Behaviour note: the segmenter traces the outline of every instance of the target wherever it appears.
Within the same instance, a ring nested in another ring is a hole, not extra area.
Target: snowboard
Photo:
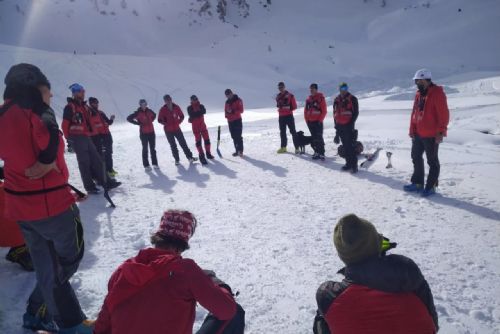
[[[360,167],[367,169],[368,168],[375,162],[378,157],[380,152],[382,149],[383,148],[378,148],[372,153],[370,153],[365,155],[365,159],[360,165]]]

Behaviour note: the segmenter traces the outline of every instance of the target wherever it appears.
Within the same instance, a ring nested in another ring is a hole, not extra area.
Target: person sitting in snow
[[[338,272],[346,277],[341,282],[327,281],[320,285],[316,294],[318,309],[314,322],[313,332],[316,334],[373,333],[409,334],[407,333],[430,334],[436,333],[438,329],[438,318],[435,308],[432,293],[428,284],[417,265],[410,259],[401,255],[385,255],[387,250],[396,246],[378,233],[373,224],[351,213],[341,218],[335,227],[333,238],[335,247],[340,258],[346,266]]]
[[[435,85],[432,81],[432,76],[430,71],[426,69],[422,69],[417,71],[414,77],[414,81],[418,88],[415,98],[410,123],[409,135],[412,139],[412,146],[411,153],[414,169],[410,184],[404,186],[404,190],[410,192],[422,192],[421,196],[426,197],[435,193],[435,188],[437,187],[440,170],[440,165],[438,155],[438,151],[439,145],[447,134],[447,128],[449,120],[449,110],[447,104],[447,99],[442,86]],[[424,188],[424,182],[425,174],[423,154],[425,152],[429,169],[429,173]]]
[[[228,285],[216,277],[214,272],[202,270],[193,260],[184,258],[180,255],[189,248],[188,242],[196,230],[197,221],[189,211],[169,210],[163,214],[159,228],[150,239],[154,247],[140,250],[138,255],[124,262],[112,275],[108,284],[108,293],[95,324],[94,334],[134,334],[138,333],[159,334],[171,333],[180,334],[191,334],[195,317],[195,309],[197,301],[210,312],[197,334],[238,334],[244,331],[244,311],[240,305],[235,302],[231,289]]]

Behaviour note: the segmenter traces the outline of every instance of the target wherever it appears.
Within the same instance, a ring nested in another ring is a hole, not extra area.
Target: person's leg
[[[201,132],[197,131],[193,133],[195,138],[195,144],[198,152],[200,156],[205,154],[204,153],[202,146],[202,136]]]
[[[340,125],[338,126],[337,127],[337,132],[340,138],[340,139],[342,146],[344,149],[345,161],[346,159],[345,167],[348,168],[350,167],[350,163],[348,150],[347,147],[349,142],[348,140],[348,136],[347,136],[345,127],[344,127]]]
[[[105,165],[101,155],[97,151],[95,146],[92,141],[88,137],[87,141],[89,156],[91,162],[91,166],[92,174],[96,179],[99,185],[105,187],[108,182],[108,178]]]
[[[206,155],[211,155],[211,144],[209,136],[209,133],[207,129],[205,128],[201,133],[201,135],[203,139],[205,147],[205,152],[208,154]]]
[[[168,132],[166,132],[167,139],[170,146],[173,157],[176,162],[179,161],[179,154],[176,143],[174,133]]]
[[[306,124],[309,130],[311,137],[311,148],[313,149],[314,153],[314,155],[318,154],[315,144],[314,137],[315,139],[315,130],[314,123],[312,122],[306,122]]]
[[[76,271],[83,255],[84,250],[83,231],[77,206],[73,204],[71,208],[59,215],[42,220],[30,222],[20,222],[23,233],[31,250],[39,287],[49,310],[61,328],[68,328],[80,324],[86,317],[70,284],[69,280]]]
[[[213,314],[209,313],[205,319],[200,329],[195,334],[243,334],[245,326],[245,312],[241,306],[242,305],[237,304],[237,310],[235,316],[231,319],[227,321],[223,321],[216,318]]]
[[[158,163],[156,149],[156,137],[155,133],[151,133],[147,135],[147,139],[149,146],[151,157],[152,165],[154,166],[158,166]]]
[[[425,173],[423,157],[423,154],[425,150],[422,140],[419,136],[415,136],[412,141],[411,156],[414,168],[413,174],[411,178],[411,183],[413,184],[424,185]]]
[[[84,136],[72,136],[72,146],[77,158],[78,165],[82,181],[84,187],[87,191],[95,189],[95,184],[92,177],[91,164],[89,152],[88,137]]]
[[[103,143],[104,151],[104,158],[107,172],[112,172],[114,171],[113,166],[113,160],[112,156],[113,152],[113,142],[112,135],[110,134],[104,134],[102,139]]]
[[[233,140],[233,144],[235,148],[235,152],[238,153],[237,138],[237,133],[235,123],[235,121],[230,121],[232,122],[228,122],[228,126],[232,140]]]
[[[187,159],[192,159],[193,157],[193,155],[188,146],[184,136],[182,130],[178,130],[175,134],[175,136],[177,139]]]
[[[438,154],[439,143],[436,143],[435,138],[426,138],[422,139],[426,155],[427,163],[429,166],[429,171],[426,184],[425,189],[429,190],[430,189],[437,186],[440,172],[440,164]]]
[[[279,127],[280,133],[281,145],[280,147],[282,148],[287,146],[287,136],[286,132],[287,122],[287,116],[279,116]]]
[[[146,134],[140,134],[140,138],[142,147],[142,155],[143,167],[145,167],[145,168],[150,166],[148,156],[148,142],[149,144],[148,135]]]
[[[92,142],[94,145],[96,149],[99,154],[99,155],[103,156],[103,143],[102,138],[100,135],[90,136]]]
[[[243,128],[242,119],[241,119],[234,121],[235,123],[235,130],[236,142],[237,152],[239,153],[243,153],[244,148],[243,143],[243,139],[242,134]]]
[[[349,127],[342,127],[342,137],[341,135],[342,144],[345,150],[346,160],[346,165],[351,168],[353,168],[358,165],[357,164],[357,157],[355,153],[353,130]]]
[[[323,137],[323,123],[321,122],[317,122],[317,128],[318,152],[320,155],[324,155],[325,153],[325,143]]]
[[[292,136],[292,138],[295,149],[299,148],[298,147],[297,137],[295,123],[293,114],[288,117],[287,124],[290,133]]]

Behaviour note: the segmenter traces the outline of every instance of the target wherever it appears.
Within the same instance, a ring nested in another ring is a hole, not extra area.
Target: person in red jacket
[[[203,270],[192,259],[185,259],[181,255],[189,246],[188,242],[196,228],[196,219],[189,211],[167,210],[162,216],[159,228],[150,238],[154,248],[141,249],[138,255],[124,262],[112,275],[108,284],[108,292],[96,322],[94,334],[134,334],[138,333],[159,334],[192,334],[196,311],[196,303],[200,304],[210,312],[198,333],[209,334],[238,334],[244,331],[244,311],[235,301],[230,287],[215,276],[215,272]]]
[[[437,186],[440,172],[440,164],[438,156],[438,151],[439,145],[447,134],[447,128],[449,120],[449,113],[446,96],[442,87],[435,85],[432,81],[431,72],[425,68],[417,71],[414,77],[414,81],[418,88],[415,98],[410,123],[409,135],[412,139],[412,146],[411,153],[414,169],[410,184],[404,186],[404,191],[414,192],[418,192],[422,191],[422,196],[426,197],[434,194]],[[429,172],[424,188],[425,173],[423,155],[425,151]]]
[[[69,281],[77,269],[84,252],[83,230],[77,206],[68,186],[69,174],[64,157],[64,143],[56,121],[54,112],[50,106],[51,90],[47,78],[36,66],[25,63],[12,66],[5,77],[4,105],[0,107],[0,159],[4,160],[5,185],[5,218],[18,222],[31,255],[36,274],[37,284],[29,298],[26,312],[23,317],[23,326],[30,329],[54,330],[56,326],[44,321],[45,308],[53,316],[61,334],[91,334],[92,330],[88,323]]]
[[[355,123],[359,114],[358,99],[349,92],[347,83],[344,82],[339,85],[339,95],[334,99],[333,106],[333,114],[336,132],[334,141],[337,145],[341,141],[345,151],[346,164],[342,168],[342,170],[347,171],[349,170],[353,173],[357,173],[358,169],[358,160],[355,148],[357,137],[357,132],[355,129]]]
[[[314,152],[312,159],[316,160],[318,159],[325,160],[325,145],[323,137],[323,122],[327,113],[327,107],[324,95],[318,91],[318,85],[314,83],[310,85],[310,96],[307,98],[304,110],[304,117],[312,137],[312,145]]]
[[[113,123],[116,115],[112,115],[108,118],[106,114],[103,111],[99,110],[99,103],[98,99],[94,97],[89,97],[89,103],[90,119],[93,131],[92,134],[92,139],[97,150],[103,159],[106,167],[106,171],[109,177],[115,177],[117,173],[113,168],[113,160],[112,156],[113,152],[113,140],[109,128]]]
[[[187,109],[189,118],[188,120],[192,125],[192,130],[195,138],[196,144],[197,149],[199,154],[199,159],[202,164],[208,164],[206,158],[211,159],[214,159],[214,157],[211,153],[211,145],[208,130],[204,120],[204,114],[206,114],[206,110],[204,106],[198,100],[197,96],[193,95],[190,97],[191,103]],[[202,137],[205,145],[206,157],[202,147]]]
[[[225,95],[227,99],[225,103],[225,118],[227,119],[230,132],[232,138],[234,143],[235,151],[232,155],[242,157],[244,148],[243,141],[242,132],[243,128],[241,115],[244,111],[243,105],[243,101],[237,95],[233,93],[231,89],[225,89]]]
[[[276,101],[278,110],[279,118],[279,127],[280,131],[281,145],[277,152],[279,154],[287,152],[287,136],[286,131],[287,126],[292,136],[293,143],[295,148],[295,155],[300,153],[298,146],[296,135],[295,121],[294,120],[293,111],[297,109],[297,104],[294,95],[287,91],[284,82],[278,82],[278,88],[280,93],[276,97]]]
[[[187,144],[180,126],[184,119],[184,115],[181,109],[177,104],[173,103],[172,99],[170,95],[165,95],[164,100],[165,104],[160,110],[158,118],[158,122],[164,126],[164,130],[171,149],[172,154],[175,160],[175,164],[178,165],[180,160],[179,153],[176,142],[176,138],[187,159],[191,162],[197,161],[197,158],[194,158],[192,153]]]
[[[144,98],[139,101],[139,108],[135,112],[131,114],[127,117],[127,121],[135,125],[139,125],[140,134],[140,138],[142,145],[142,157],[143,165],[146,171],[151,170],[148,157],[148,144],[151,157],[153,168],[159,168],[158,164],[155,146],[156,142],[156,137],[153,122],[156,118],[156,114],[152,110],[147,107],[147,102]]]
[[[350,213],[341,218],[335,227],[333,238],[338,255],[346,266],[338,272],[346,277],[342,282],[327,281],[321,284],[316,294],[318,309],[314,322],[313,333],[318,334],[352,334],[356,333],[371,334],[387,333],[396,334],[435,334],[438,329],[438,317],[429,285],[415,262],[405,256],[385,253],[390,249],[396,247],[396,243],[390,243],[388,239],[379,234],[373,224]]]
[[[72,97],[67,99],[67,104],[64,109],[62,126],[61,127],[65,137],[76,154],[81,178],[86,191],[91,194],[96,194],[100,192],[93,180],[95,179],[105,190],[114,189],[122,184],[106,175],[104,163],[95,146],[92,141],[91,136],[94,131],[90,119],[90,112],[85,99],[85,88],[76,82],[69,87],[72,93]]]

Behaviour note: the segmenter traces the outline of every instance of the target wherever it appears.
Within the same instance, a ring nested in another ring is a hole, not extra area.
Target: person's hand
[[[110,118],[111,122],[112,121],[115,119],[115,115],[111,115]]]
[[[435,138],[436,143],[442,143],[443,141],[443,137],[444,137],[442,133],[438,133]]]
[[[60,171],[58,167],[57,166],[55,161],[49,164],[44,164],[38,161],[35,164],[25,170],[25,176],[26,176],[31,179],[38,179],[43,177],[51,171],[54,170],[58,173],[60,173]]]

